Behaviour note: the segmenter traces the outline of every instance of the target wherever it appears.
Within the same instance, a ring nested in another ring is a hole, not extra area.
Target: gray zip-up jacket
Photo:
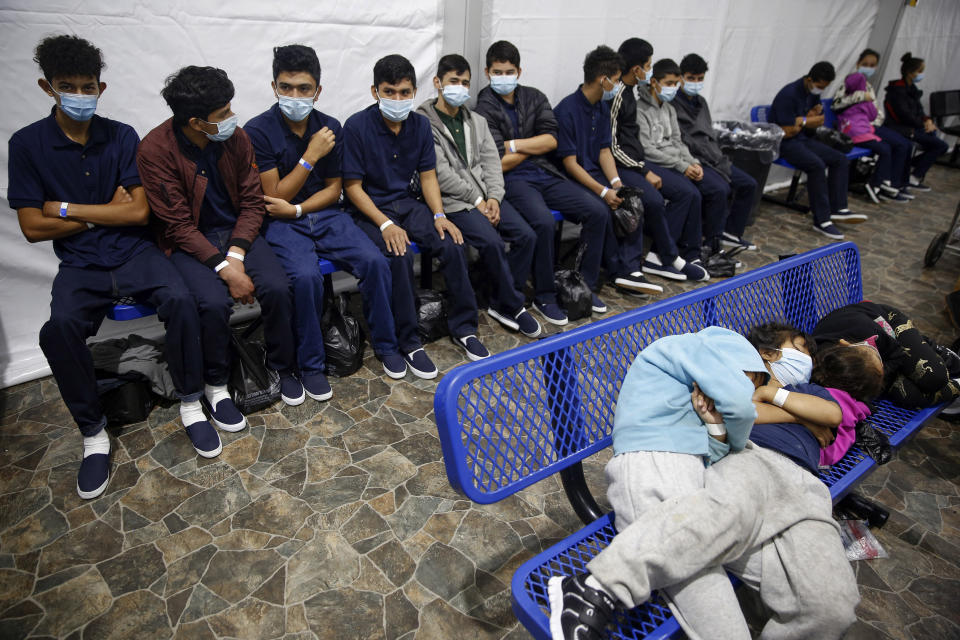
[[[638,92],[637,105],[637,122],[639,130],[639,137],[644,149],[646,159],[657,164],[683,173],[691,164],[699,164],[682,141],[681,132],[674,107],[666,101],[658,105],[650,87],[641,87]]]
[[[431,125],[437,157],[436,170],[445,212],[452,213],[476,208],[478,198],[484,200],[493,198],[502,203],[505,191],[500,155],[489,129],[486,119],[461,105],[468,162],[461,156],[452,135],[440,118],[434,106],[436,99],[431,99],[420,105],[417,111],[428,118]]]

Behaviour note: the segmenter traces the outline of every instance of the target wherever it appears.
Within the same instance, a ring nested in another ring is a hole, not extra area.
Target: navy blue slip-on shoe
[[[407,366],[403,356],[398,353],[377,356],[381,361],[385,374],[392,379],[402,379],[407,374]]]
[[[701,282],[710,280],[710,276],[708,272],[698,260],[694,260],[692,261],[687,261],[681,269],[682,273],[687,276],[687,280]]]
[[[295,377],[291,375],[281,375],[280,379],[281,393],[281,398],[284,403],[290,406],[296,406],[301,404],[305,401],[306,395],[302,383]]]
[[[513,317],[518,326],[520,332],[527,337],[534,338],[538,337],[542,332],[541,324],[525,309],[522,309]]]
[[[406,365],[415,376],[424,379],[432,379],[437,377],[438,373],[438,369],[428,356],[422,347],[412,352],[405,357]]]
[[[84,499],[91,499],[100,496],[105,490],[109,481],[110,469],[109,454],[93,454],[83,458],[78,472],[77,483],[77,494]]]
[[[490,353],[479,340],[475,335],[469,335],[458,338],[452,338],[454,343],[464,349],[469,360],[474,361],[478,361],[490,357]]]
[[[721,239],[722,246],[728,248],[742,247],[746,250],[756,251],[758,246],[742,237],[735,236],[734,234],[727,232],[723,232]]]
[[[595,294],[591,294],[592,296],[591,309],[593,313],[603,314],[607,312],[608,308],[604,302]]]
[[[569,321],[567,316],[563,309],[556,303],[545,303],[534,302],[533,307],[547,322],[559,326],[567,325]]]
[[[186,432],[194,448],[199,455],[206,458],[212,458],[218,456],[222,450],[222,444],[217,432],[209,422],[204,420],[185,427]]]
[[[653,275],[669,279],[680,281],[685,281],[688,277],[678,269],[671,265],[667,264],[662,264],[649,260],[645,260],[642,264],[642,272],[646,274]]]
[[[304,374],[301,379],[303,388],[306,394],[313,399],[319,401],[324,401],[330,399],[334,393],[325,375],[321,373],[314,374]]]
[[[206,397],[202,397],[202,401],[208,408],[211,418],[216,426],[223,431],[232,432],[236,432],[245,428],[246,424],[245,418],[236,406],[231,398],[226,398],[221,400],[217,403],[216,407],[212,407]]]
[[[829,221],[828,221],[818,225],[814,223],[813,227],[815,231],[817,231],[831,239],[839,241],[844,239],[843,233],[839,231],[839,229]]]
[[[514,331],[519,329],[518,323],[512,318],[505,314],[502,313],[491,307],[487,309],[487,314],[494,319],[507,328]]]

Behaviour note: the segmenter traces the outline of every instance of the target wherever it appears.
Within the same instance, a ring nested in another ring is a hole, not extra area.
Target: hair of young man
[[[875,361],[867,349],[851,347],[837,344],[823,348],[814,357],[814,366],[811,381],[824,387],[831,387],[845,391],[858,400],[865,402],[872,400],[883,392],[883,376],[876,371]]]
[[[858,63],[863,61],[866,57],[871,56],[876,57],[879,63],[880,58],[880,54],[876,50],[869,48],[865,48],[859,55],[857,59]]]
[[[508,41],[500,40],[490,45],[486,53],[486,68],[497,62],[506,62],[520,68],[520,56],[518,48]]]
[[[612,77],[621,72],[623,64],[622,59],[618,53],[609,47],[601,45],[586,55],[583,66],[584,76],[584,83],[589,83],[603,77]]]
[[[816,351],[816,344],[811,336],[789,324],[781,322],[769,322],[752,328],[747,335],[747,339],[758,351],[762,349],[773,350],[779,350],[784,343],[788,341],[794,343],[798,338],[803,340],[804,345],[812,356]]]
[[[681,61],[680,66],[681,74],[690,74],[697,75],[706,73],[708,70],[708,64],[701,56],[695,53],[689,53]]]
[[[403,80],[408,80],[412,83],[414,90],[417,86],[416,73],[411,61],[398,54],[392,54],[379,59],[375,64],[373,72],[373,83],[376,88],[383,84],[394,85],[400,84]]]
[[[653,54],[653,46],[648,42],[640,38],[629,38],[622,43],[618,49],[618,53],[622,56],[624,62],[622,71],[626,71],[636,66],[644,66]]]
[[[823,82],[821,81],[831,82],[835,79],[836,75],[835,69],[831,63],[827,61],[820,61],[813,65],[807,75],[814,82]]]
[[[205,121],[210,114],[228,104],[234,97],[234,86],[224,70],[212,67],[186,66],[167,78],[161,94],[173,113],[173,123],[178,126],[185,126],[191,118],[199,118]]]
[[[924,63],[924,59],[913,57],[911,53],[907,51],[901,58],[901,76],[904,77],[920,69]]]
[[[462,55],[456,54],[446,54],[439,60],[436,75],[442,81],[447,73],[453,72],[458,75],[465,72],[472,73],[469,63]]]
[[[45,38],[35,48],[33,60],[39,65],[46,80],[51,83],[54,77],[94,76],[99,81],[101,72],[105,65],[103,61],[101,50],[88,41],[77,36],[64,34]]]
[[[290,73],[303,72],[310,74],[319,87],[321,76],[321,68],[319,60],[313,48],[299,44],[292,44],[273,48],[274,55],[272,68],[274,82],[282,71]]]
[[[663,80],[665,76],[670,75],[682,76],[680,68],[674,60],[667,58],[659,60],[652,66],[652,74],[655,79],[659,81]]]

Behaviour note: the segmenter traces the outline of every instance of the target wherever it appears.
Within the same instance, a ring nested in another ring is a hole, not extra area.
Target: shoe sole
[[[487,315],[497,321],[504,326],[514,331],[519,331],[519,324],[513,320],[510,319],[491,308],[487,308]]]
[[[865,190],[870,200],[879,205],[878,193],[874,190],[870,188],[866,188]]]
[[[535,305],[532,308],[540,315],[542,316],[544,320],[554,325],[559,326],[563,326],[569,323],[569,319],[565,317],[562,321],[554,319],[548,316],[541,310]]]
[[[552,576],[548,581],[548,598],[550,609],[549,625],[552,640],[565,640],[561,623],[563,610],[563,605],[562,576]]]
[[[433,379],[437,377],[439,372],[438,369],[435,369],[431,372],[426,372],[419,370],[414,367],[408,362],[407,365],[408,370],[412,373],[417,377],[423,379]]]
[[[909,202],[910,200],[909,198],[897,199],[897,198],[881,194],[881,198],[886,202],[890,202],[894,203],[903,204]]]
[[[859,224],[867,222],[869,218],[865,218],[857,216],[850,217],[842,214],[838,215],[834,214],[835,215],[831,215],[831,222],[839,222],[847,224]]]
[[[406,366],[402,372],[397,372],[389,370],[386,366],[381,363],[384,371],[387,376],[392,379],[398,380],[404,378],[406,375],[408,369]]]
[[[592,306],[590,310],[594,313],[602,314],[607,312],[609,308],[605,307],[596,307]]]
[[[687,276],[683,274],[675,274],[670,272],[660,271],[656,269],[648,267],[642,267],[642,271],[643,273],[657,276],[668,279],[679,281],[683,281],[687,280]]]
[[[832,240],[838,241],[842,241],[844,239],[844,235],[837,236],[830,234],[826,232],[821,229],[814,227],[814,230]]]
[[[532,333],[525,332],[521,330],[520,331],[521,334],[529,338],[535,338],[539,337],[542,333],[542,327],[538,324],[536,332]]]
[[[222,452],[223,446],[221,441],[219,446],[214,450],[208,451],[204,451],[194,446],[196,453],[202,457],[207,458],[213,458],[218,456]]]
[[[472,353],[467,349],[465,345],[458,340],[451,338],[452,342],[463,350],[467,356],[469,360],[476,362],[490,357],[490,355],[484,356],[478,356]]]
[[[310,392],[305,389],[305,394],[309,397],[317,401],[325,401],[330,399],[333,395],[332,389],[324,394],[314,394]]]
[[[655,294],[662,293],[663,289],[661,286],[650,283],[636,284],[627,284],[615,281],[614,284],[616,288],[643,294]]]
[[[92,491],[86,492],[81,490],[78,483],[76,489],[79,497],[86,500],[92,499],[98,497],[103,494],[110,481],[112,474],[108,474],[107,478],[102,485]]]
[[[214,417],[213,412],[208,401],[207,401],[205,397],[202,400],[202,404],[207,408],[210,415],[210,418],[218,429],[227,432],[237,432],[243,430],[247,425],[245,416],[241,423],[233,424],[229,424],[220,422]]]
[[[306,394],[305,392],[298,398],[289,398],[281,393],[281,398],[283,402],[289,406],[298,406],[304,402],[306,398]]]

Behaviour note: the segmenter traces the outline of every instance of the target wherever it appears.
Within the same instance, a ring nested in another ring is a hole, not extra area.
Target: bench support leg
[[[588,524],[605,515],[603,510],[599,507],[586,484],[582,463],[579,462],[560,471],[561,480],[568,499],[577,515],[584,524]]]

